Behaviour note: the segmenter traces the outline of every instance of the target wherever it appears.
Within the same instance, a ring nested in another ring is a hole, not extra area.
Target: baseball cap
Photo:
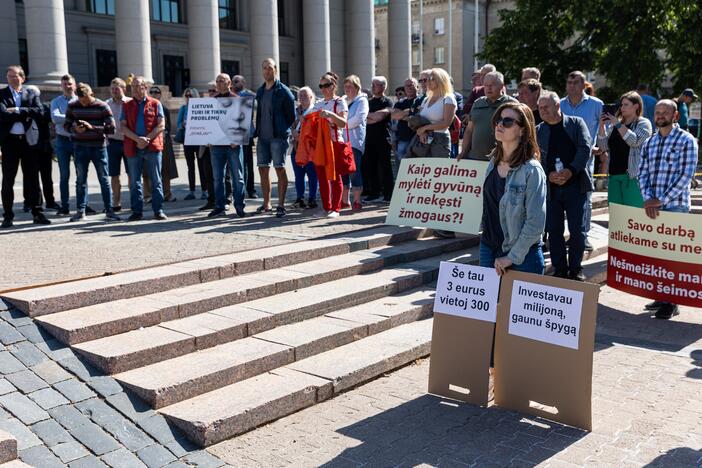
[[[682,95],[690,97],[696,100],[699,100],[699,98],[695,93],[693,89],[689,88],[686,89],[682,91]]]

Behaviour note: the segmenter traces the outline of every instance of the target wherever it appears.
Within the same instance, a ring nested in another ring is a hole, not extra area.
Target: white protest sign
[[[441,313],[495,323],[498,298],[500,279],[493,268],[488,268],[449,262],[441,262],[437,285],[434,307],[434,311]]]
[[[188,100],[188,111],[185,129],[185,145],[199,146],[204,145],[216,145],[220,146],[233,144],[242,145],[248,143],[254,99],[253,95],[244,97],[192,98]]]
[[[515,280],[513,287],[509,318],[509,334],[578,350],[580,326],[583,298],[583,292]]]

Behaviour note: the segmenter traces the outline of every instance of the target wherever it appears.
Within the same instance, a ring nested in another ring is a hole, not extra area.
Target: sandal
[[[284,216],[285,216],[286,212],[285,208],[282,206],[277,206],[276,211],[276,217],[281,218]]]
[[[256,209],[256,213],[258,214],[269,213],[273,210],[270,208],[266,208],[263,204]]]

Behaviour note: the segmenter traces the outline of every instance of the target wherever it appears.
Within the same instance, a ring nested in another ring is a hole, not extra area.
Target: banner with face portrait
[[[199,146],[204,145],[243,145],[248,143],[254,99],[253,95],[244,97],[194,98],[189,99],[185,131],[185,145]]]

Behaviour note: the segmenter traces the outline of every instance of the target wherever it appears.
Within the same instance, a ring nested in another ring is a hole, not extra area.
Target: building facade
[[[460,91],[469,91],[471,87],[471,77],[475,67],[476,33],[476,10],[478,29],[478,51],[482,50],[482,41],[486,33],[499,26],[498,10],[514,8],[514,0],[479,0],[477,10],[475,0],[412,0],[411,5],[410,37],[411,43],[411,74],[416,77],[422,69],[438,67],[446,69],[454,79],[455,88]],[[389,29],[385,26],[389,20],[389,14],[393,6],[390,0],[375,0],[376,50],[377,73],[392,75],[391,64],[393,53],[390,47]],[[391,83],[394,87],[401,85],[401,81],[392,78]]]
[[[267,57],[274,57],[278,62],[282,81],[295,85],[315,85],[321,74],[331,69],[337,70],[341,76],[351,70],[368,83],[375,71],[373,9],[372,0],[3,0],[10,5],[0,12],[0,66],[21,63],[26,69],[30,82],[49,89],[58,87],[61,75],[70,72],[78,80],[105,87],[114,76],[126,77],[130,73],[142,75],[168,87],[177,96],[188,84],[204,89],[220,71],[244,75],[252,87],[260,81],[260,62]],[[397,0],[401,4],[409,5],[409,0]]]

